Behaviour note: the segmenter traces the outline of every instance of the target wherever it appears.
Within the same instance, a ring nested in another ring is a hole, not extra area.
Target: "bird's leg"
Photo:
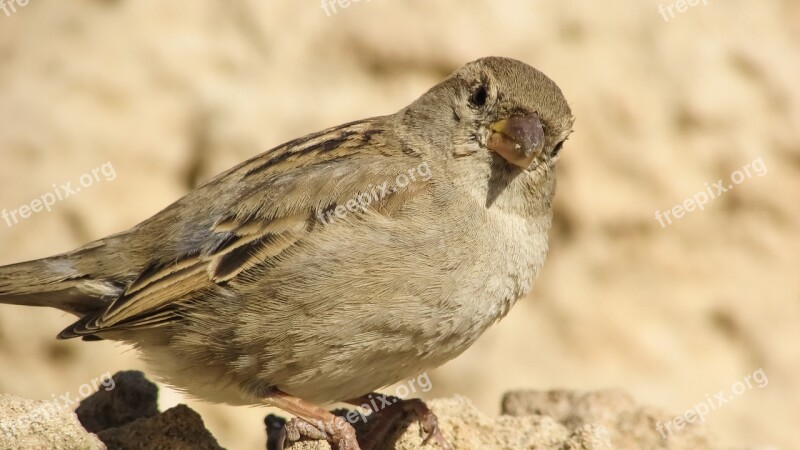
[[[448,442],[442,433],[438,425],[438,418],[421,399],[410,399],[406,400],[393,396],[375,393],[369,395],[346,401],[350,404],[368,408],[378,415],[380,420],[374,424],[362,441],[364,450],[371,450],[387,439],[389,434],[398,421],[403,420],[408,413],[414,414],[420,422],[422,429],[427,435],[422,444],[426,444],[433,439],[442,450],[452,450],[452,446]]]
[[[361,450],[356,438],[355,430],[344,418],[338,417],[324,409],[311,403],[284,393],[280,391],[275,391],[262,401],[265,405],[277,407],[297,417],[288,422],[281,431],[277,440],[277,450],[283,450],[286,441],[292,442],[298,440],[302,437],[308,437],[312,439],[325,440],[335,445],[340,450]]]

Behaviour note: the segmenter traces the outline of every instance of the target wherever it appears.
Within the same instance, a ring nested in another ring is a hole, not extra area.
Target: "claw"
[[[420,422],[422,431],[427,434],[423,441],[423,445],[428,444],[431,440],[435,441],[442,450],[454,450],[441,431],[436,415],[432,412],[422,400],[418,399],[405,400],[391,396],[384,396],[392,404],[374,413],[382,420],[375,424],[362,442],[365,450],[373,449],[378,443],[385,442],[390,432],[398,422],[405,418],[405,414],[414,414]],[[368,404],[369,396],[347,402],[356,405]],[[371,394],[375,397],[379,394]]]
[[[303,438],[307,438],[315,440],[325,440],[333,444],[340,450],[361,450],[357,441],[354,428],[342,418],[335,416],[326,410],[297,398],[288,395],[279,391],[275,391],[265,399],[265,404],[278,407],[299,416],[288,421],[277,431],[275,446],[276,450],[284,450],[286,442],[295,442]],[[266,421],[269,428],[275,428],[275,419],[268,416]]]

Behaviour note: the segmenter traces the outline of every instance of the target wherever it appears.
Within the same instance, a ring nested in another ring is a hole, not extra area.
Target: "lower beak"
[[[545,138],[543,126],[536,113],[523,116],[515,116],[495,122],[490,127],[491,133],[487,141],[487,147],[498,154],[511,164],[527,169],[542,151],[545,143]]]

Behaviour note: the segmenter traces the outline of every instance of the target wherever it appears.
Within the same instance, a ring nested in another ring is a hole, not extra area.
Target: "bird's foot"
[[[335,446],[337,450],[362,450],[357,441],[355,429],[343,418],[336,416],[325,410],[313,404],[280,392],[278,392],[264,400],[266,404],[280,408],[297,416],[286,423],[278,433],[276,441],[276,450],[283,450],[286,442],[294,442],[304,438],[316,440],[326,440]]]
[[[406,418],[408,414],[413,414],[419,421],[422,429],[426,436],[423,441],[424,446],[433,440],[443,450],[454,450],[440,430],[437,417],[421,399],[412,399],[404,400],[397,397],[374,393],[367,397],[363,397],[347,402],[356,405],[369,405],[373,397],[381,400],[382,408],[375,411],[379,421],[373,426],[362,440],[364,450],[373,450],[381,443],[385,442],[389,434],[399,422]]]
[[[277,444],[277,450],[284,450],[285,443],[298,441],[303,438],[315,440],[325,440],[335,445],[338,450],[361,450],[357,442],[355,432],[351,426],[338,420],[334,422],[313,424],[298,418],[293,418],[287,422],[278,435]]]

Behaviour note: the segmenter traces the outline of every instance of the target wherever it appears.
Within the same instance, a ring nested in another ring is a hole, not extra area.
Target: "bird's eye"
[[[480,107],[484,106],[486,103],[488,95],[487,89],[485,85],[479,85],[473,92],[470,97],[469,101],[473,106]]]
[[[554,148],[552,152],[551,156],[557,156],[558,154],[561,150],[564,143],[564,140],[563,140],[557,144]]]

